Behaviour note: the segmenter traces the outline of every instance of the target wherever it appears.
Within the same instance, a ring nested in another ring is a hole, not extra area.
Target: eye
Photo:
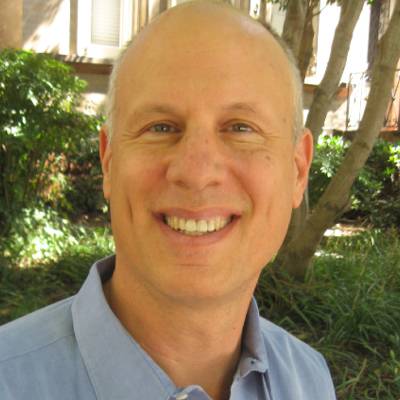
[[[249,124],[237,122],[238,123],[233,123],[229,125],[226,129],[226,131],[230,132],[247,133],[251,133],[255,131],[255,129],[251,126]]]
[[[148,127],[147,130],[151,132],[158,133],[165,133],[163,134],[170,133],[174,133],[178,132],[178,129],[174,126],[168,123],[157,123]]]

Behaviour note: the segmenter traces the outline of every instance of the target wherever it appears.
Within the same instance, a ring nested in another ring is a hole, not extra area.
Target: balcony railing
[[[370,77],[368,72],[361,73],[352,73],[349,78],[347,99],[346,122],[346,131],[353,131],[358,130],[365,108],[370,88]],[[394,82],[392,89],[392,94],[383,123],[382,130],[385,131],[389,131],[400,132],[400,70],[396,70]]]

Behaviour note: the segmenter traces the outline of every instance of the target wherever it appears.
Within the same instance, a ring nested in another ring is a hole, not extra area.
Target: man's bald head
[[[236,46],[235,41],[231,39],[240,32],[242,37],[247,37],[250,45],[243,49],[244,58],[247,52],[255,51],[252,45],[253,41],[270,43],[272,38],[274,45],[279,48],[279,55],[288,68],[292,90],[287,95],[288,99],[292,98],[292,109],[287,112],[293,114],[292,119],[294,138],[298,138],[303,128],[302,105],[302,84],[295,60],[290,50],[281,38],[272,29],[269,25],[260,23],[229,4],[220,1],[206,0],[194,0],[169,9],[156,17],[150,24],[145,27],[123,51],[115,62],[110,80],[109,88],[106,105],[108,136],[110,141],[115,129],[114,121],[119,87],[119,75],[132,72],[132,65],[136,64],[135,60],[142,60],[147,56],[150,64],[158,61],[152,59],[152,53],[157,53],[157,49],[170,47],[171,51],[183,48],[188,49],[192,48],[198,50],[202,47],[218,46],[223,53],[225,46]],[[279,70],[279,64],[273,57],[270,61],[276,63]],[[125,65],[128,58],[129,66]]]
[[[217,299],[220,304],[253,291],[260,272],[282,245],[293,209],[299,206],[306,186],[312,151],[312,136],[307,130],[294,142],[293,129],[295,110],[294,78],[287,55],[272,35],[260,24],[232,9],[209,2],[195,2],[180,6],[162,14],[139,34],[126,51],[114,75],[113,139],[110,144],[103,130],[100,135],[100,154],[102,162],[104,195],[110,202],[112,228],[122,282],[128,281],[159,299],[168,298],[181,304],[210,304]]]

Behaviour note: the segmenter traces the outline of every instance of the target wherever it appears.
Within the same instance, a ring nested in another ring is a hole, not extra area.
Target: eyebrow
[[[237,102],[226,105],[222,109],[225,111],[239,111],[248,112],[254,114],[258,114],[257,107],[250,103],[242,102]]]
[[[163,104],[158,104],[154,103],[156,104],[149,104],[145,105],[134,111],[135,116],[136,115],[154,113],[177,113],[175,109],[173,107]]]
[[[147,115],[156,114],[168,114],[179,115],[179,113],[174,107],[164,104],[152,103],[148,103],[134,110],[130,114],[128,118],[128,125],[131,125],[135,121],[139,120]]]
[[[131,118],[135,119],[143,115],[156,113],[163,114],[170,114],[179,115],[180,113],[172,106],[165,104],[150,103],[143,106],[134,111]],[[236,111],[248,112],[254,114],[258,114],[257,107],[250,103],[242,102],[235,102],[226,105],[222,107],[222,110],[227,112]]]

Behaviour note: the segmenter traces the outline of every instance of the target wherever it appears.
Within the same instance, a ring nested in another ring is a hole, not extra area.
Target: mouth
[[[222,230],[232,223],[238,217],[234,215],[227,216],[217,216],[209,217],[205,219],[188,219],[172,215],[163,214],[162,219],[165,225],[166,225],[174,231],[188,236],[206,236],[218,232]]]

